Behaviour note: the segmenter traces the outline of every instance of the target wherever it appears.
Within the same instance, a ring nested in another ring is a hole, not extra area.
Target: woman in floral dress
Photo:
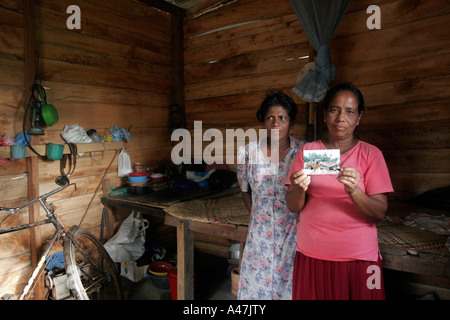
[[[242,299],[287,300],[292,298],[292,276],[295,253],[296,233],[298,214],[288,210],[285,201],[285,182],[296,154],[304,142],[289,136],[289,131],[297,113],[297,106],[291,98],[280,91],[268,95],[261,105],[257,113],[258,120],[262,122],[267,132],[267,138],[259,139],[248,144],[238,152],[238,179],[245,204],[251,215],[246,242],[241,263],[238,299]],[[278,133],[272,137],[271,133]]]

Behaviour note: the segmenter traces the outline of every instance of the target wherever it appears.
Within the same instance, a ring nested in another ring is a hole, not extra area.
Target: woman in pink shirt
[[[293,299],[384,299],[385,297],[376,226],[376,222],[382,220],[387,209],[387,193],[394,192],[383,155],[379,149],[354,137],[354,130],[359,125],[364,109],[364,99],[359,90],[351,84],[340,84],[330,89],[324,99],[324,120],[328,129],[328,136],[322,140],[305,144],[298,153],[291,168],[287,183],[286,202],[289,209],[294,212],[300,211],[300,221],[297,227],[297,238],[293,280]],[[307,175],[303,169],[303,150],[326,150],[329,149],[340,149],[340,173],[336,175]]]

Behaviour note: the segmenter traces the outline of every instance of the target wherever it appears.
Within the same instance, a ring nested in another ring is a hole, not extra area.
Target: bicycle
[[[53,224],[56,230],[47,247],[38,262],[22,292],[18,299],[21,300],[28,298],[31,290],[36,284],[41,272],[48,262],[47,259],[52,248],[59,239],[63,245],[63,250],[64,262],[67,278],[67,285],[72,293],[74,298],[78,300],[119,300],[123,299],[123,295],[121,286],[119,276],[114,263],[105,249],[98,239],[91,233],[84,229],[79,229],[78,226],[73,226],[68,231],[57,217],[54,209],[51,204],[47,203],[47,198],[61,191],[70,185],[74,185],[76,191],[76,184],[68,184],[68,180],[66,184],[35,199],[27,203],[16,208],[8,208],[0,207],[0,211],[6,211],[10,213],[0,222],[0,228],[5,220],[20,210],[38,202],[44,209],[47,215],[47,219],[0,230],[0,235],[20,230],[31,228],[45,224]]]

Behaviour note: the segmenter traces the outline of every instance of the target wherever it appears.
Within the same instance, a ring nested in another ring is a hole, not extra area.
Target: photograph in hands
[[[330,149],[326,150],[303,150],[304,162],[304,167],[306,174],[311,175],[332,175],[339,174],[340,170],[340,149]]]

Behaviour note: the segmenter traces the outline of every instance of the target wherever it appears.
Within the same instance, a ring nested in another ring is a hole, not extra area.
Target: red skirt
[[[329,261],[311,258],[297,252],[295,258],[293,280],[293,300],[385,300],[385,294],[383,277],[380,259],[376,262],[356,260],[354,261]]]

